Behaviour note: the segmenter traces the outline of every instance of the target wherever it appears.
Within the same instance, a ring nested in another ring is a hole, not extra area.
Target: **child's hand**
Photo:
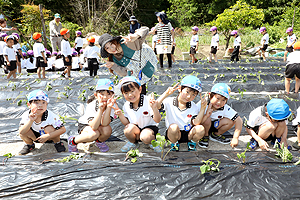
[[[166,91],[166,93],[168,96],[172,94],[177,90],[179,89],[179,85],[178,87],[179,83],[179,81],[175,86],[171,87],[169,87]]]
[[[208,106],[207,111],[206,109],[206,114],[207,116],[211,116],[211,115],[213,111],[211,102]],[[201,106],[202,106],[202,105],[201,104]]]
[[[10,66],[10,62],[7,62],[7,65]]]
[[[233,138],[230,144],[231,147],[233,148],[237,146],[238,144],[238,139],[237,138]]]
[[[69,62],[69,58],[67,57],[65,57],[65,61],[68,62]]]
[[[266,150],[269,151],[268,147],[269,149],[269,147],[268,143],[264,140],[262,139],[258,141],[259,146],[262,150]]]
[[[107,103],[107,107],[108,107],[112,108],[116,102],[116,101],[118,97],[114,98],[114,94],[110,99],[108,99]]]
[[[153,109],[157,108],[157,103],[158,103],[154,98],[154,93],[152,92],[149,102],[151,108]]]
[[[39,143],[44,143],[49,140],[50,136],[49,134],[44,134],[37,138],[37,141],[41,142]]]
[[[34,107],[31,111],[30,115],[29,113],[29,118],[31,121],[35,121],[37,118],[36,114],[37,108],[38,107]]]
[[[205,94],[203,98],[201,94],[200,96],[201,102],[201,109],[205,109],[207,105],[207,101],[206,98],[207,94],[206,96]]]
[[[112,107],[114,110],[114,114],[118,116],[122,114],[122,110],[119,108],[117,104],[114,104],[117,106],[114,107],[113,105]]]

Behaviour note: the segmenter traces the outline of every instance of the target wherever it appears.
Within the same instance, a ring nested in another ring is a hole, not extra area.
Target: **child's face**
[[[224,107],[227,101],[227,97],[226,99],[224,96],[217,94],[216,94],[213,96],[214,97],[210,99],[210,102],[212,105],[213,110],[216,110],[220,108]]]
[[[193,30],[192,29],[192,34],[195,35],[197,34],[197,31]]]
[[[41,42],[42,42],[42,37],[41,37],[36,41]]]
[[[102,90],[99,92],[95,92],[94,94],[96,98],[99,97],[103,98],[102,99],[102,102],[107,102],[109,98],[110,99],[112,96],[114,94],[106,90]]]
[[[286,33],[290,36],[294,33],[292,32],[291,32]]]
[[[12,47],[14,45],[14,41],[12,39],[8,39],[10,40],[7,40],[7,46]]]
[[[157,18],[158,22],[162,22],[161,18],[158,16]]]
[[[123,92],[123,97],[124,95],[125,100],[130,102],[133,103],[139,102],[140,98],[141,91],[141,87],[138,88],[134,87],[133,87],[129,90],[131,91],[125,92]]]
[[[179,87],[179,94],[178,98],[179,102],[183,103],[187,103],[193,101],[198,94],[198,92],[195,92],[197,91],[190,89],[192,88],[185,87],[185,88],[181,90]]]
[[[134,25],[136,22],[134,21],[129,22]]]
[[[3,29],[4,28],[7,26],[6,21],[5,21],[1,24],[0,25]]]
[[[48,103],[46,101],[42,100],[34,100],[30,103],[27,103],[28,107],[30,108],[31,112],[36,114],[38,115],[42,115],[47,109],[47,107]]]
[[[213,36],[216,32],[216,30],[212,31],[211,32]]]
[[[114,43],[110,42],[108,42],[105,46],[105,50],[110,54],[114,54],[121,53],[121,50],[120,49],[122,48],[118,48]]]
[[[261,34],[265,34],[266,32],[266,30],[265,30],[261,32]]]

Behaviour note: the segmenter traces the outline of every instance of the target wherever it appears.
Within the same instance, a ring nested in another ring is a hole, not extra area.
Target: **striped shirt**
[[[157,31],[157,44],[164,45],[172,45],[171,36],[171,34],[172,26],[170,22],[168,24],[164,24],[158,23],[155,27],[155,28]]]

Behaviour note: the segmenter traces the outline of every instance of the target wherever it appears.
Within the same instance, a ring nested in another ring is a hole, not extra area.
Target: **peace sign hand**
[[[169,87],[166,91],[166,93],[168,96],[172,94],[181,87],[177,85],[179,85],[179,81],[175,86],[171,87]]]
[[[114,104],[116,105],[111,107],[113,110],[114,108],[114,114],[118,116],[122,114],[122,110],[119,108],[117,104]]]
[[[207,116],[211,116],[211,115],[213,111],[211,102],[208,106],[206,113]]]
[[[157,108],[157,102],[158,104],[157,100],[154,99],[154,94],[152,91],[151,96],[149,102],[150,106],[152,109]]]
[[[108,99],[107,103],[107,107],[108,107],[112,108],[116,102],[116,101],[118,97],[114,98],[114,94],[110,99]]]
[[[206,101],[207,94],[205,94],[204,97],[201,95],[200,94],[201,104],[201,109],[205,109],[207,105],[207,99]]]

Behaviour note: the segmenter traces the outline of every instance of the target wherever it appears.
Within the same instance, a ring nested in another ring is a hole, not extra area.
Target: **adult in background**
[[[172,63],[171,54],[172,47],[175,43],[175,35],[173,29],[173,28],[165,13],[163,12],[156,12],[157,19],[159,23],[158,23],[150,33],[153,34],[153,32],[157,31],[157,46],[156,44],[157,50],[157,54],[159,54],[159,59],[160,67],[163,68],[163,57],[165,53],[167,54],[168,62],[168,67],[170,68],[172,67]]]
[[[135,33],[135,30],[140,28],[141,26],[138,22],[138,21],[135,16],[131,16],[129,20],[130,24],[130,33],[133,34]]]
[[[50,39],[52,48],[52,52],[57,51],[57,47],[61,52],[61,42],[62,38],[60,34],[60,30],[62,29],[62,25],[60,21],[61,19],[61,18],[60,14],[56,13],[54,16],[54,20],[50,21],[49,25],[50,29]]]
[[[105,67],[109,68],[111,72],[116,72],[120,76],[124,76],[129,75],[134,76],[138,79],[141,84],[142,88],[142,94],[146,94],[146,83],[150,80],[156,69],[157,63],[157,59],[155,54],[151,47],[144,43],[145,39],[149,32],[149,28],[144,26],[139,29],[133,34],[130,34],[126,37],[118,36],[114,37],[106,33],[102,35],[99,39],[99,44],[101,47],[101,58],[108,58],[108,62],[100,67]]]
[[[290,83],[291,79],[295,77],[295,89],[294,93],[298,93],[300,85],[300,59],[299,61],[300,53],[300,41],[299,41],[294,44],[294,49],[295,51],[289,54],[288,58],[287,56],[287,61],[285,73],[285,93],[288,94],[290,93]]]

